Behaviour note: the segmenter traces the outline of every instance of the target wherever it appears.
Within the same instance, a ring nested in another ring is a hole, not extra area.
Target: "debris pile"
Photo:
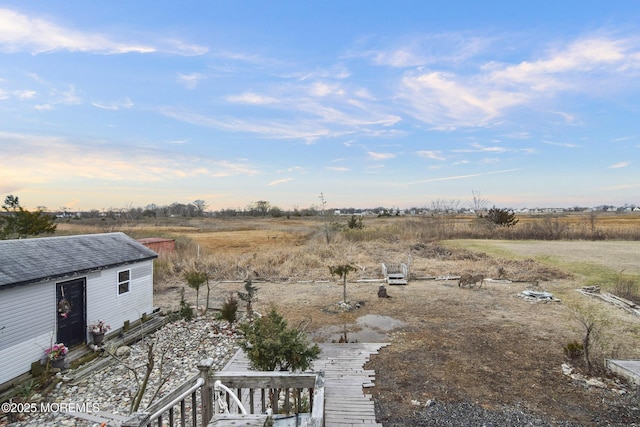
[[[527,300],[533,302],[559,302],[560,300],[556,298],[551,293],[544,291],[540,291],[526,290],[517,295]]]
[[[562,368],[563,374],[580,383],[586,386],[598,388],[606,390],[622,395],[629,392],[628,387],[617,378],[610,379],[604,378],[587,377],[575,371],[575,370],[570,364],[563,363]]]
[[[590,286],[577,289],[577,291],[585,295],[599,298],[616,306],[626,311],[635,315],[640,316],[640,307],[635,303],[631,301],[624,298],[619,297],[613,294],[606,292],[601,292],[600,286]]]

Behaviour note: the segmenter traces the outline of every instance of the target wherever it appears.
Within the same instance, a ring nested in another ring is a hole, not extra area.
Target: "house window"
[[[118,293],[119,295],[130,292],[130,270],[124,270],[118,272]]]

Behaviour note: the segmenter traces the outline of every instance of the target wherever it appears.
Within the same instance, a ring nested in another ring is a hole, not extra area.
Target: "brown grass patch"
[[[299,246],[305,243],[307,237],[298,233],[267,230],[241,230],[237,231],[224,231],[212,232],[192,233],[188,236],[196,243],[199,244],[206,250],[212,253],[222,251],[236,253],[242,253],[264,251],[270,251],[284,247],[289,248],[293,246]]]

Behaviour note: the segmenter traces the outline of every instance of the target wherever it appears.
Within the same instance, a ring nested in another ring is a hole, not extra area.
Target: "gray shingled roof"
[[[44,281],[81,274],[155,258],[158,256],[155,252],[121,232],[111,233],[67,236],[9,240],[0,240],[0,288],[9,287]]]

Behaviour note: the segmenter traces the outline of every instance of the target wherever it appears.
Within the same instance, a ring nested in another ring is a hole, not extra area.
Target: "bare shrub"
[[[593,363],[594,360],[603,360],[606,352],[606,342],[605,332],[609,324],[609,320],[602,313],[598,311],[595,305],[581,304],[570,304],[572,318],[577,321],[581,328],[582,336],[578,346],[573,350],[581,350],[583,366],[588,374],[596,373],[599,374],[605,369],[602,365]]]
[[[640,297],[639,286],[637,282],[637,279],[629,275],[624,275],[622,271],[617,275],[613,290],[614,294],[620,297],[631,301],[637,304],[640,304]]]
[[[238,305],[238,301],[232,293],[225,301],[222,307],[220,314],[220,319],[224,320],[232,324],[236,321],[237,315]]]

